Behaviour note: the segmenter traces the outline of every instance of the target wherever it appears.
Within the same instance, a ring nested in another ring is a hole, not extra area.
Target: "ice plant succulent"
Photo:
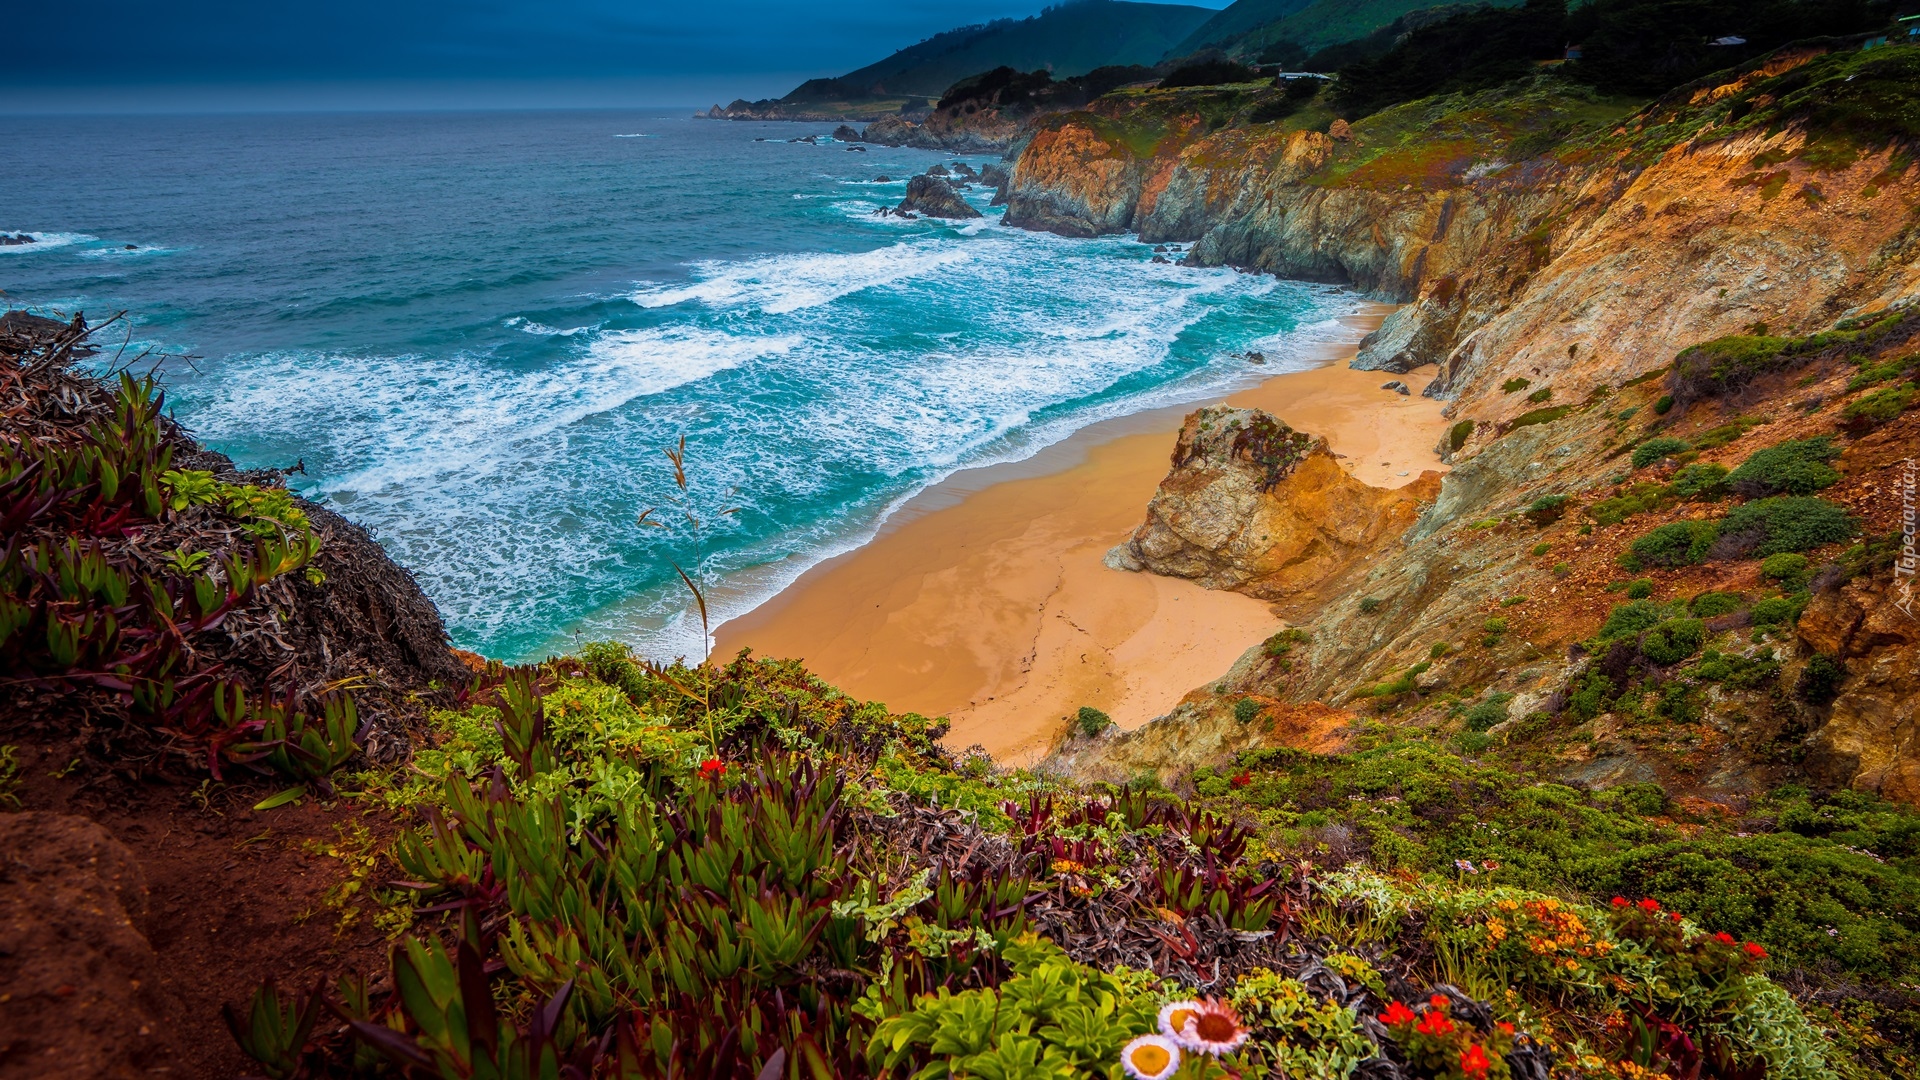
[[[1121,1064],[1126,1075],[1134,1080],[1165,1080],[1179,1069],[1181,1062],[1181,1051],[1175,1041],[1163,1035],[1150,1034],[1140,1036],[1127,1043],[1121,1053]]]

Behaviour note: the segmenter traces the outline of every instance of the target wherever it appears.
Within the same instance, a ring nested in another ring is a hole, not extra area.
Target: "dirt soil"
[[[257,813],[249,808],[275,789],[270,785],[188,787],[134,781],[86,765],[60,776],[79,756],[72,744],[19,745],[20,813],[0,815],[0,908],[15,912],[0,922],[0,1079],[150,1076],[228,1079],[253,1070],[220,1019],[223,1004],[242,1010],[262,980],[303,989],[347,971],[375,976],[385,971],[387,943],[354,895],[343,908],[334,899],[354,884],[355,856],[394,831],[390,818],[341,802],[300,804]],[[342,913],[359,910],[342,931]],[[113,908],[116,893],[126,917]]]

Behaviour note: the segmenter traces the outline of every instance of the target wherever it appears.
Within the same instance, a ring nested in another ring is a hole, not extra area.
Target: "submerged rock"
[[[929,175],[915,176],[909,181],[905,199],[895,208],[897,213],[904,215],[911,211],[917,211],[929,217],[949,219],[963,219],[978,218],[983,216],[963,199],[945,180]]]
[[[24,233],[10,234],[0,233],[0,246],[17,246],[37,243],[36,238],[30,234]]]
[[[1440,475],[1431,471],[1399,490],[1374,488],[1349,476],[1332,456],[1325,439],[1294,430],[1264,411],[1217,406],[1199,410],[1186,417],[1173,457],[1173,468],[1149,503],[1146,521],[1106,557],[1108,566],[1192,579],[1207,587],[1236,590],[1269,600],[1297,595],[1331,579],[1377,547],[1403,533],[1439,491]]]

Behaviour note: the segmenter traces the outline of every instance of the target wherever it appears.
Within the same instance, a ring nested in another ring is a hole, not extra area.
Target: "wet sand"
[[[870,544],[814,568],[763,606],[716,629],[718,657],[748,646],[760,654],[803,658],[815,673],[855,697],[885,702],[891,709],[952,718],[948,743],[957,749],[977,744],[1005,763],[1037,759],[1071,714],[1085,704],[1107,711],[1122,728],[1133,728],[1169,711],[1186,693],[1225,673],[1239,655],[1283,625],[1262,602],[1239,594],[1206,590],[1188,581],[1107,569],[1100,560],[1142,521],[1146,504],[1169,469],[1169,456],[1187,405],[1094,425],[1024,462],[959,473],[904,506]],[[1375,486],[1402,486],[1425,469],[1444,469],[1433,451],[1446,427],[1439,402],[1419,397],[1433,370],[1400,377],[1414,392],[1404,397],[1379,387],[1395,375],[1346,369],[1356,342],[1391,310],[1382,304],[1350,319],[1351,342],[1315,358],[1326,366],[1279,375],[1227,399],[1233,405],[1265,408],[1298,429],[1325,435],[1355,476]]]

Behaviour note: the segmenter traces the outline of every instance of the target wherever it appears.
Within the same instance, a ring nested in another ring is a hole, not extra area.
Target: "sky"
[[[981,0],[962,6],[943,0],[390,0],[245,0],[70,0],[61,4],[41,1],[8,6],[6,63],[0,66],[0,112],[149,111],[213,109],[543,107],[639,105],[691,106],[782,95],[806,78],[844,73],[955,25],[1036,14],[1048,0]],[[1221,8],[1228,0],[1188,0],[1201,6]]]

